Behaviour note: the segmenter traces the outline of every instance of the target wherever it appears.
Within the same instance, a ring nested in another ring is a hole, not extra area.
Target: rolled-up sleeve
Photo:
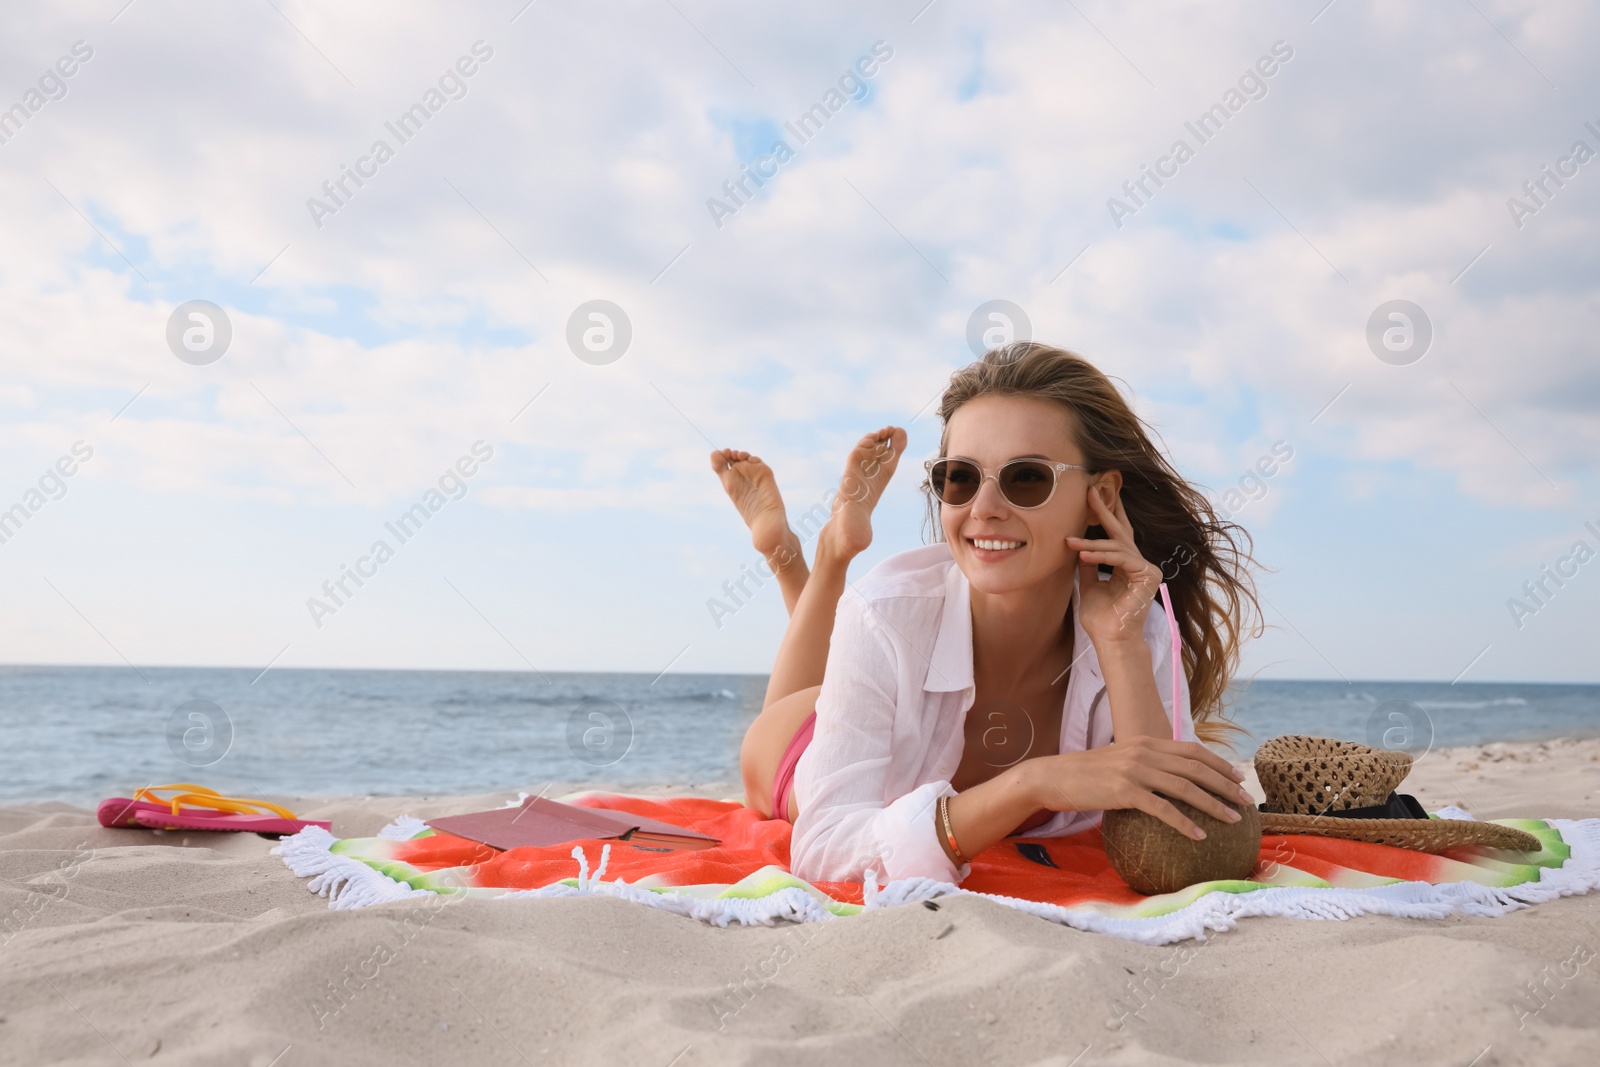
[[[939,796],[956,795],[948,780],[927,782],[898,797],[889,797],[897,693],[904,682],[897,653],[866,601],[848,588],[837,610],[823,684],[817,700],[814,736],[797,763],[794,785],[799,811],[791,841],[791,872],[810,881],[860,881],[868,868],[880,871],[887,881],[920,876],[958,884],[970,871],[970,864],[957,868],[940,845],[933,811]]]

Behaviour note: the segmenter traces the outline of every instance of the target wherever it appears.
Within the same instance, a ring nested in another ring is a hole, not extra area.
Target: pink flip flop
[[[132,798],[109,798],[98,804],[97,819],[101,825],[110,828],[127,827],[208,831],[251,832],[265,835],[278,836],[297,833],[311,825],[331,830],[331,820],[298,819],[291,810],[266,801],[226,797],[208,788],[187,782],[137,789]],[[157,796],[157,791],[177,790],[174,796],[167,798]]]
[[[269,814],[248,814],[219,812],[185,811],[177,815],[164,811],[137,811],[134,816],[138,824],[147,828],[211,831],[240,831],[281,835],[294,834],[307,827],[314,825],[331,830],[331,821],[287,818]]]

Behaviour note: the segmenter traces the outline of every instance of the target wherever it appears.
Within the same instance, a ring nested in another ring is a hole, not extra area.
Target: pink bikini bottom
[[[791,789],[796,765],[801,755],[811,740],[814,732],[816,714],[813,710],[801,724],[781,756],[774,781],[771,818],[787,820],[788,796]]]

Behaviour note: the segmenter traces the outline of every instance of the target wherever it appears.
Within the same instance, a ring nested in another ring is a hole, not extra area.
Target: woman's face
[[[1110,504],[1121,479],[1115,471],[1096,477],[1078,470],[1058,471],[1055,491],[1045,505],[1032,509],[1015,508],[1000,492],[998,481],[992,477],[1006,461],[1027,457],[1082,466],[1086,461],[1073,436],[1073,417],[1060,403],[1042,398],[989,395],[966,402],[952,415],[948,427],[946,455],[972,460],[985,470],[983,485],[969,503],[959,506],[939,504],[942,528],[955,561],[974,588],[991,595],[1017,591],[1055,577],[1078,562],[1064,541],[1067,536],[1082,536],[1093,520],[1087,499],[1092,486]]]

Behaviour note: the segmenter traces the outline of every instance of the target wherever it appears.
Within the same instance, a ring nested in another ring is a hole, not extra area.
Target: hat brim
[[[1362,841],[1433,853],[1464,846],[1481,846],[1530,853],[1540,852],[1542,846],[1538,838],[1524,831],[1488,822],[1453,819],[1359,819],[1263,812],[1261,816],[1263,834],[1311,835]]]

